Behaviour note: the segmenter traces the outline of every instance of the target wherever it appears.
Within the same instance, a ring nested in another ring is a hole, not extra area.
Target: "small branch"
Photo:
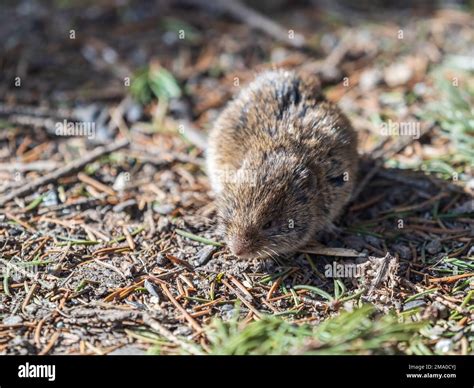
[[[203,354],[197,347],[187,343],[177,337],[160,323],[151,317],[147,314],[143,314],[143,322],[154,330],[160,335],[165,338],[169,341],[179,346],[184,350],[191,354],[196,355]]]
[[[320,244],[312,244],[314,245],[309,245],[299,250],[299,252],[306,253],[329,256],[340,257],[360,257],[365,255],[360,253],[353,249],[341,248],[337,248],[327,247]]]
[[[35,171],[42,171],[46,170],[49,171],[54,169],[57,167],[57,163],[53,161],[45,161],[42,160],[28,163],[13,162],[9,163],[0,163],[0,171],[14,172]]]
[[[234,0],[230,1],[226,0],[217,0],[213,2],[210,2],[206,0],[181,0],[182,3],[192,4],[203,8],[216,10],[229,15],[235,19],[257,30],[261,31],[277,40],[294,47],[299,48],[304,47],[306,43],[304,36],[295,32],[293,38],[290,39],[289,34],[289,30],[272,20],[254,10],[238,0]]]
[[[174,297],[165,284],[161,284],[161,287],[163,291],[168,298],[183,315],[197,333],[202,334],[203,330],[199,324],[180,304]]]
[[[34,191],[40,187],[55,181],[64,176],[69,175],[81,169],[88,164],[105,155],[127,146],[130,142],[126,139],[120,139],[109,145],[98,147],[88,153],[81,158],[73,161],[61,168],[53,172],[47,174],[37,179],[30,183],[11,191],[10,193],[0,198],[0,206],[4,206],[8,202],[16,198],[24,196]]]

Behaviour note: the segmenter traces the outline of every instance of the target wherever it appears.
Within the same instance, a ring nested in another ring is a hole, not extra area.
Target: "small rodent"
[[[212,187],[216,195],[216,204],[220,228],[232,253],[241,258],[264,257],[294,253],[309,242],[317,232],[332,226],[332,222],[349,199],[354,184],[358,161],[356,134],[346,117],[335,105],[324,100],[320,93],[319,83],[316,78],[299,74],[292,71],[275,70],[262,73],[224,109],[210,132],[207,156],[207,167]]]

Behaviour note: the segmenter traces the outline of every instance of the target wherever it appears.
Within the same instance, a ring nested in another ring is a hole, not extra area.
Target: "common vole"
[[[356,135],[348,120],[335,105],[323,100],[317,79],[288,71],[279,70],[262,73],[224,109],[210,133],[207,160],[208,172],[215,195],[220,227],[233,254],[241,258],[271,256],[292,253],[309,242],[318,231],[329,227],[349,199],[354,184],[358,160]]]

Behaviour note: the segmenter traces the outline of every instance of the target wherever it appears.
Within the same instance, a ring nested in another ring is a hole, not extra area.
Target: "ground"
[[[135,1],[117,2],[25,1],[7,2],[0,16],[0,97],[0,264],[3,268],[0,289],[0,354],[284,354],[472,354],[474,350],[473,317],[474,270],[473,247],[474,86],[472,9],[404,9],[400,7],[371,11],[343,7],[332,9],[297,1],[291,12],[275,7],[258,11],[288,29],[288,39],[256,30],[231,15],[180,3]],[[362,163],[355,194],[333,233],[321,233],[311,247],[289,259],[240,261],[232,257],[216,232],[215,210],[204,164],[205,134],[226,102],[261,70],[274,67],[308,71],[320,77],[326,98],[339,104],[358,132]],[[363,276],[336,273],[338,268],[357,268]],[[294,36],[304,35],[304,45],[295,44]]]

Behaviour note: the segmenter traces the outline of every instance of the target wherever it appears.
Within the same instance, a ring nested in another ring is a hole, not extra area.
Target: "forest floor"
[[[55,9],[38,2],[7,3],[0,15],[0,202],[0,354],[285,354],[472,354],[474,350],[473,170],[474,166],[474,23],[470,10],[384,11],[373,16],[355,11],[348,15],[307,6],[295,7],[292,12],[275,10],[264,14],[290,30],[287,41],[269,36],[211,10],[163,5],[150,10],[148,2],[132,1],[127,5],[102,0],[87,8],[72,1],[57,2]],[[240,261],[233,258],[216,233],[211,189],[203,167],[205,134],[227,101],[260,71],[274,67],[309,71],[320,77],[327,99],[338,103],[358,131],[362,165],[355,197],[337,224],[341,231],[335,236],[322,233],[311,247],[287,260]],[[337,269],[339,264],[362,270],[362,277],[328,276],[328,268]],[[303,48],[293,34],[305,36]]]

